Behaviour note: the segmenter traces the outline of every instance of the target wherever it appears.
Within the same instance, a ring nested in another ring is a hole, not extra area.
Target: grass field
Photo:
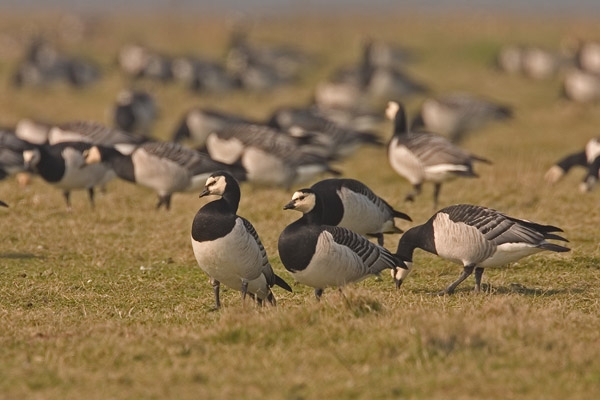
[[[24,190],[12,179],[0,182],[0,198],[11,205],[0,213],[0,399],[258,398],[277,399],[492,398],[515,399],[600,399],[600,211],[600,190],[584,195],[576,190],[583,171],[574,171],[553,188],[543,182],[543,173],[558,158],[582,148],[588,139],[599,134],[600,104],[579,105],[560,98],[560,78],[537,82],[496,72],[489,64],[503,43],[537,44],[555,49],[574,38],[597,38],[598,19],[537,18],[475,15],[455,16],[393,15],[377,17],[334,17],[299,16],[263,20],[252,30],[251,39],[259,43],[291,43],[316,55],[318,61],[297,85],[264,94],[195,95],[176,85],[141,82],[157,96],[161,111],[155,132],[157,138],[168,139],[180,116],[191,106],[207,105],[262,119],[279,104],[306,104],[316,82],[338,66],[356,60],[364,34],[408,46],[420,55],[409,71],[438,92],[459,90],[477,93],[512,105],[517,116],[507,124],[493,124],[468,138],[462,146],[493,161],[492,166],[478,165],[480,179],[453,181],[442,188],[440,204],[471,203],[493,207],[514,216],[562,227],[573,251],[565,254],[540,253],[504,269],[485,271],[485,293],[473,294],[471,278],[452,296],[433,296],[459,275],[460,267],[417,250],[414,272],[397,292],[388,274],[380,281],[369,279],[345,289],[343,295],[328,289],[318,304],[310,289],[296,284],[293,295],[275,288],[278,306],[259,309],[249,302],[242,306],[238,292],[225,290],[222,310],[213,311],[212,288],[194,260],[189,238],[192,217],[206,201],[192,194],[175,194],[171,212],[155,212],[155,193],[120,181],[112,181],[92,212],[84,192],[73,193],[73,212],[67,214],[61,193],[37,178]],[[106,111],[119,89],[128,84],[113,62],[119,46],[137,39],[168,54],[195,53],[222,57],[228,38],[227,18],[196,15],[148,15],[135,18],[95,18],[84,42],[61,41],[61,48],[90,58],[102,66],[105,75],[100,83],[83,91],[61,86],[17,90],[6,82],[22,54],[6,47],[0,65],[0,124],[11,126],[24,116],[57,122],[77,119],[106,121]],[[383,149],[364,149],[336,166],[347,176],[361,180],[419,224],[431,216],[431,186],[413,203],[401,203],[410,186],[390,169]],[[275,271],[291,283],[277,255],[277,235],[299,214],[281,210],[293,193],[243,185],[239,213],[252,221],[262,238]],[[54,32],[59,15],[0,15],[0,33],[25,36],[34,31]],[[412,116],[423,98],[414,98],[406,104]],[[399,236],[387,236],[386,247],[395,250]],[[380,126],[382,138],[391,136],[391,124]]]

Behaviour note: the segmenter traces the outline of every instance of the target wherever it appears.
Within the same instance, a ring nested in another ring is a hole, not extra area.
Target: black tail
[[[275,275],[275,282],[274,284],[290,292],[293,292],[292,289],[287,282],[277,275]]]
[[[544,243],[539,246],[539,248],[555,252],[567,252],[571,250],[571,249],[566,247],[550,243]]]
[[[395,219],[396,218],[398,218],[409,221],[413,222],[412,221],[411,217],[406,214],[401,212],[394,209],[393,211]]]

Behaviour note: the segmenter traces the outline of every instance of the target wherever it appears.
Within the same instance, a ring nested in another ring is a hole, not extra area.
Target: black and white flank
[[[390,233],[400,233],[404,232],[395,225],[395,218],[411,221],[410,217],[406,214],[394,209],[390,204],[376,194],[368,187],[360,181],[353,179],[332,178],[317,182],[311,188],[321,199],[325,211],[323,215],[323,224],[343,227],[363,235],[376,237],[379,245],[383,246],[384,239],[383,234]]]
[[[448,139],[440,135],[424,132],[417,132],[409,131],[404,107],[396,102],[389,102],[386,111],[386,116],[394,122],[393,135],[388,145],[388,156],[390,164],[395,171],[409,181],[415,189],[406,196],[406,200],[411,201],[420,193],[423,182],[434,182],[434,209],[437,209],[439,194],[442,183],[457,177],[478,177],[473,168],[473,161],[489,163],[486,159],[472,154],[456,146]]]
[[[324,209],[319,195],[310,189],[301,189],[293,194],[292,200],[283,208],[301,211],[304,216],[286,227],[280,235],[278,243],[278,249],[281,261],[286,268],[298,282],[314,288],[316,297],[320,299],[324,289],[330,287],[342,288],[348,284],[359,281],[371,275],[378,275],[385,269],[391,269],[393,276],[399,276],[398,268],[407,268],[400,259],[383,247],[372,243],[364,237],[348,229],[336,226],[324,225],[323,221]]]
[[[233,176],[226,172],[222,171],[213,174],[207,179],[205,187],[200,196],[217,195],[221,198],[208,203],[201,208],[194,217],[191,233],[192,248],[198,264],[209,276],[214,290],[216,308],[220,307],[219,289],[221,283],[231,288],[242,292],[242,301],[248,293],[261,304],[265,299],[274,306],[276,302],[271,289],[275,284],[291,292],[290,286],[281,278],[275,274],[268,260],[266,251],[255,229],[247,219],[237,215],[238,207],[241,195],[239,185]]]
[[[568,241],[553,232],[563,232],[559,227],[544,225],[508,216],[495,210],[475,205],[461,204],[447,207],[437,212],[425,223],[407,230],[399,241],[397,255],[404,260],[409,269],[400,271],[394,276],[400,284],[411,271],[414,249],[419,248],[456,263],[463,265],[463,271],[459,278],[439,294],[452,294],[458,285],[474,272],[475,276],[475,291],[479,292],[481,288],[481,280],[485,268],[500,267],[541,251],[566,252],[571,249],[549,242],[548,240]]]

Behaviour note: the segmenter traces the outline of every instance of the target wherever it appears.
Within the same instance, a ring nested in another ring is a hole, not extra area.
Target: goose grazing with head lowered
[[[343,227],[360,234],[376,237],[379,245],[383,246],[384,239],[382,234],[389,233],[402,233],[403,231],[396,227],[394,219],[397,218],[412,221],[408,215],[396,210],[383,199],[375,194],[372,190],[360,181],[353,179],[330,178],[320,181],[311,186],[311,190],[318,194],[326,211],[323,215],[323,224]]]
[[[530,255],[546,250],[556,252],[566,252],[571,249],[547,241],[558,240],[567,242],[568,240],[552,232],[563,232],[559,227],[544,225],[508,216],[495,210],[475,205],[461,204],[447,207],[437,212],[425,223],[407,230],[399,241],[397,253],[407,264],[408,270],[398,271],[394,277],[400,285],[412,269],[413,251],[418,248],[463,265],[463,271],[459,278],[439,294],[452,294],[459,284],[474,272],[475,276],[475,291],[479,292],[481,288],[481,279],[485,268],[500,267]]]
[[[383,247],[373,243],[364,237],[348,229],[337,226],[324,225],[324,207],[319,195],[311,189],[301,189],[293,194],[292,200],[284,206],[284,210],[290,209],[299,211],[303,213],[302,217],[285,228],[278,239],[278,250],[282,263],[298,282],[314,288],[316,298],[320,299],[324,289],[328,287],[336,287],[341,288],[350,283],[359,281],[371,275],[378,275],[385,269],[391,269],[393,276],[400,276],[396,269],[406,267],[403,261]]]
[[[553,184],[559,181],[562,177],[568,173],[570,169],[576,166],[587,168],[587,173],[580,185],[580,191],[585,192],[590,191],[596,183],[598,179],[598,167],[600,164],[600,136],[589,140],[586,144],[585,148],[581,151],[569,154],[558,161],[545,173],[545,179],[548,183]]]
[[[399,103],[390,101],[386,110],[386,116],[394,122],[393,135],[388,145],[388,156],[390,164],[397,173],[407,179],[413,186],[414,190],[406,196],[406,200],[413,201],[416,195],[420,194],[423,182],[429,181],[434,183],[434,209],[437,209],[439,194],[443,182],[458,177],[478,177],[473,168],[473,161],[491,163],[486,159],[472,154],[458,147],[442,136],[425,132],[415,132],[409,131],[404,107]]]
[[[228,170],[240,180],[245,179],[245,170],[239,166],[225,164],[214,160],[205,154],[172,142],[147,142],[137,147],[129,154],[123,154],[114,147],[94,146],[86,152],[86,164],[93,164],[99,162],[104,162],[110,166],[119,178],[153,189],[157,192],[159,198],[157,209],[164,205],[168,211],[170,207],[172,194],[178,192],[187,192],[197,190],[202,186],[208,176],[218,170]]]
[[[327,158],[319,154],[300,138],[292,137],[277,129],[265,125],[238,122],[230,124],[221,129],[210,134],[207,139],[206,144],[207,151],[213,159],[226,163],[239,163],[246,169],[248,181],[261,185],[280,187],[288,189],[294,185],[298,185],[312,179],[321,173],[341,174],[331,167]]]
[[[230,288],[242,291],[242,301],[248,293],[261,304],[265,299],[274,306],[276,302],[271,289],[275,284],[291,292],[290,286],[281,278],[275,274],[268,260],[265,249],[256,231],[250,222],[237,214],[241,194],[239,186],[234,177],[226,172],[220,171],[213,174],[207,179],[205,187],[200,196],[214,195],[221,196],[220,199],[207,203],[196,214],[193,221],[191,233],[192,246],[198,265],[209,275],[214,291],[216,307],[220,307],[219,291],[221,282]]]

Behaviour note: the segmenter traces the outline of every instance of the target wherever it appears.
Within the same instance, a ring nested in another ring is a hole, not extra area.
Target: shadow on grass
[[[584,293],[583,289],[568,288],[560,289],[553,289],[549,290],[543,289],[530,288],[518,283],[512,283],[507,286],[490,286],[486,284],[482,284],[481,294],[495,295],[518,294],[528,296],[542,296],[546,297],[570,293]],[[479,295],[475,293],[472,287],[460,287],[450,296],[461,295]],[[426,289],[411,290],[414,293],[428,294],[434,296],[441,296],[440,291],[433,291]]]
[[[40,256],[30,253],[0,253],[0,259],[41,259],[45,258],[44,256]]]

